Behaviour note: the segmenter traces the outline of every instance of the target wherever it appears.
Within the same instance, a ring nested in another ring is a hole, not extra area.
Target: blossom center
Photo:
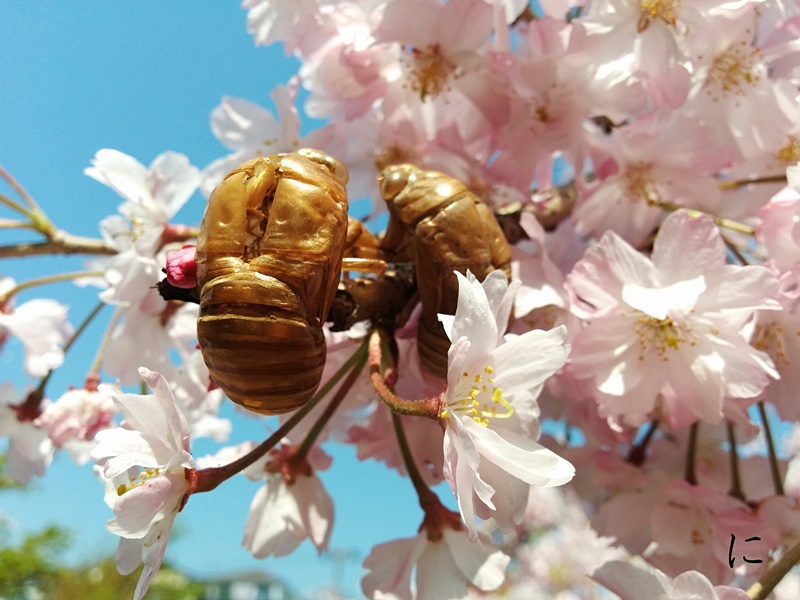
[[[144,485],[144,483],[164,474],[163,468],[148,468],[141,471],[137,477],[130,478],[130,483],[126,484],[120,484],[116,489],[118,496],[121,496],[125,493],[137,487]]]
[[[482,372],[474,372],[464,371],[459,377],[455,387],[454,400],[447,402],[441,413],[441,418],[448,418],[451,413],[461,413],[472,418],[477,423],[487,427],[490,418],[508,418],[513,414],[513,410],[509,403],[502,395],[502,388],[495,386],[494,370],[492,366],[486,365]],[[502,407],[503,411],[499,412],[498,407]]]
[[[642,33],[654,20],[660,20],[668,25],[675,26],[676,22],[676,18],[674,12],[680,5],[680,0],[641,0],[641,12],[639,21],[637,27],[638,32]]]
[[[800,161],[800,143],[795,136],[790,136],[787,144],[775,153],[776,158],[783,161],[788,165],[792,165]]]
[[[451,76],[457,77],[457,67],[443,55],[438,44],[432,44],[422,49],[412,47],[410,51],[413,61],[411,67],[411,88],[418,93],[423,101],[429,96],[435,97],[442,92],[451,89],[448,83]]]
[[[711,86],[711,95],[726,98],[730,95],[745,96],[749,88],[757,85],[761,78],[760,72],[762,63],[760,51],[744,42],[735,44],[719,55],[715,57],[710,70],[708,79]]]
[[[628,166],[624,172],[622,185],[624,194],[633,204],[641,200],[650,201],[653,195],[651,189],[653,183],[653,179],[651,173],[651,165],[647,163],[635,163]]]
[[[751,345],[757,349],[766,352],[773,360],[777,369],[783,370],[788,366],[790,362],[786,347],[784,330],[779,324],[774,323],[760,324],[756,326]],[[800,330],[795,334],[800,336]]]
[[[687,343],[694,346],[698,337],[692,333],[689,326],[680,324],[670,317],[659,319],[651,316],[643,315],[638,317],[635,331],[638,336],[641,350],[637,360],[644,361],[646,353],[652,349],[664,362],[669,360],[667,354],[669,350],[678,350],[682,344]]]

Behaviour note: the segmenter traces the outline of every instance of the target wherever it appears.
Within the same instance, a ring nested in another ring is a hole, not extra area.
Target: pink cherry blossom
[[[116,556],[118,569],[122,575],[131,573],[141,563],[145,564],[134,595],[134,600],[140,600],[145,594],[163,559],[174,520],[186,500],[189,489],[186,470],[195,468],[189,449],[189,434],[186,420],[176,406],[169,384],[159,373],[142,368],[140,373],[155,395],[118,394],[113,398],[124,418],[123,427],[102,431],[97,434],[97,445],[91,453],[106,484],[106,501],[113,510],[115,517],[107,522],[108,530],[121,537]]]
[[[43,476],[51,462],[54,454],[54,446],[46,429],[40,426],[36,419],[41,408],[45,408],[49,402],[37,403],[36,414],[25,414],[25,402],[20,400],[12,384],[3,382],[0,386],[0,437],[8,437],[7,460],[6,467],[9,477],[22,484],[27,484],[36,476]]]
[[[614,233],[607,232],[596,246],[589,249],[567,278],[566,286],[573,300],[572,312],[587,321],[587,326],[576,335],[570,360],[576,377],[595,379],[602,416],[617,416],[636,426],[656,411],[674,425],[691,423],[698,418],[715,425],[733,406],[726,406],[725,397],[753,400],[777,374],[768,356],[750,346],[742,331],[757,309],[775,309],[779,306],[773,298],[778,287],[774,276],[764,267],[726,265],[724,244],[711,218],[704,216],[693,218],[683,211],[675,212],[664,222],[656,239],[651,260],[641,255]]]
[[[362,579],[362,589],[368,599],[380,599],[413,600],[418,599],[443,600],[468,598],[468,584],[482,591],[493,591],[502,585],[509,557],[497,550],[471,543],[464,531],[456,528],[444,527],[439,532],[432,534],[423,524],[417,537],[400,539],[375,546],[362,565],[369,573]]]
[[[224,97],[220,105],[212,111],[211,120],[212,132],[232,153],[211,163],[203,170],[201,190],[205,196],[209,196],[211,192],[227,173],[249,159],[295,150],[302,145],[299,132],[300,124],[298,115],[294,104],[299,83],[295,81],[289,85],[276,87],[271,94],[277,113],[277,118],[268,110],[250,101],[233,97]]]
[[[782,311],[758,311],[756,325],[752,340],[753,346],[767,353],[773,361],[780,376],[778,380],[771,382],[762,396],[774,404],[781,418],[791,421],[800,419],[800,407],[797,401],[796,393],[800,386],[800,366],[797,362],[800,356],[800,261],[780,276],[778,299],[782,307]]]
[[[495,270],[481,284],[469,272],[466,277],[456,271],[459,281],[459,299],[455,317],[440,317],[453,343],[448,356],[448,386],[444,394],[442,416],[446,424],[444,443],[444,474],[456,497],[471,539],[477,539],[475,517],[494,518],[501,528],[509,528],[523,516],[529,486],[560,486],[573,478],[574,470],[571,464],[534,441],[539,435],[537,397],[545,380],[564,364],[568,350],[564,343],[566,330],[562,327],[546,332],[537,330],[505,340],[504,335],[517,285],[509,286],[504,273]],[[524,361],[518,360],[520,356],[529,357]]]
[[[593,573],[591,577],[620,596],[620,600],[640,600],[644,598],[668,598],[672,600],[748,600],[749,596],[743,590],[727,586],[715,586],[700,572],[693,570],[682,573],[673,580],[660,571],[639,560],[625,561],[612,561],[607,563]]]
[[[716,210],[720,195],[714,173],[725,164],[723,153],[710,151],[711,137],[701,126],[691,124],[691,134],[686,132],[691,123],[677,115],[670,119],[647,128],[632,126],[621,132],[617,132],[609,139],[596,142],[597,151],[607,153],[604,166],[609,172],[587,197],[582,199],[572,214],[578,232],[584,234],[591,233],[598,237],[605,231],[614,231],[634,247],[640,247],[652,233],[662,219],[663,211],[652,203],[656,202],[689,205],[711,211]]]
[[[271,453],[266,462],[260,461],[261,469],[250,467],[245,473],[252,479],[267,477],[267,484],[259,489],[252,501],[247,520],[242,545],[257,558],[285,556],[293,551],[306,538],[310,539],[320,553],[327,549],[332,529],[334,514],[333,502],[314,471],[329,468],[331,459],[318,448],[312,450],[310,460],[305,458],[299,459],[295,454],[297,447],[286,445]]]
[[[786,169],[788,185],[776,195],[764,206],[758,212],[759,222],[756,231],[756,235],[766,249],[771,263],[781,272],[788,270],[800,259],[800,165],[795,165]]]
[[[76,389],[67,391],[56,401],[47,405],[38,419],[39,425],[47,430],[49,437],[57,448],[65,448],[69,451],[76,463],[83,464],[89,461],[89,453],[94,445],[94,437],[100,431],[111,427],[117,410],[108,388],[104,387],[100,390]]]

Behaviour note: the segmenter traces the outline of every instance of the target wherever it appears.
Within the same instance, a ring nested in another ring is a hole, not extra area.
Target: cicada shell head
[[[306,150],[250,160],[227,175],[210,196],[199,235],[197,255],[200,308],[197,339],[212,378],[234,402],[261,414],[276,414],[291,411],[305,404],[318,388],[325,362],[326,350],[322,326],[338,284],[347,229],[346,169],[339,161],[319,151]]]

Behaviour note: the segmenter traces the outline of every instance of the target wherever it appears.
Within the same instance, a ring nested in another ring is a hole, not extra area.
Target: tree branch
[[[33,243],[23,243],[0,246],[0,258],[19,257],[53,254],[80,254],[113,255],[119,252],[99,239],[72,235],[58,229],[48,241]]]

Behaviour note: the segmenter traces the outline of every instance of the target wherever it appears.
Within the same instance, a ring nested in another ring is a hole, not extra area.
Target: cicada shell
[[[210,195],[198,238],[196,261],[200,296],[198,335],[200,348],[213,379],[233,401],[257,413],[274,414],[295,410],[310,399],[319,385],[327,354],[322,327],[338,285],[347,230],[347,170],[339,161],[316,150],[305,149],[295,152],[250,160],[228,174]]]
[[[502,269],[510,280],[511,252],[507,241],[491,210],[460,181],[443,173],[422,170],[410,164],[401,164],[385,168],[378,178],[383,198],[387,201],[390,218],[381,246],[389,258],[396,261],[409,260],[414,264],[422,310],[418,330],[418,346],[421,361],[431,372],[444,378],[447,371],[447,355],[450,343],[438,318],[438,313],[455,314],[458,298],[458,281],[454,271],[465,273],[468,269],[481,281],[493,270]]]

